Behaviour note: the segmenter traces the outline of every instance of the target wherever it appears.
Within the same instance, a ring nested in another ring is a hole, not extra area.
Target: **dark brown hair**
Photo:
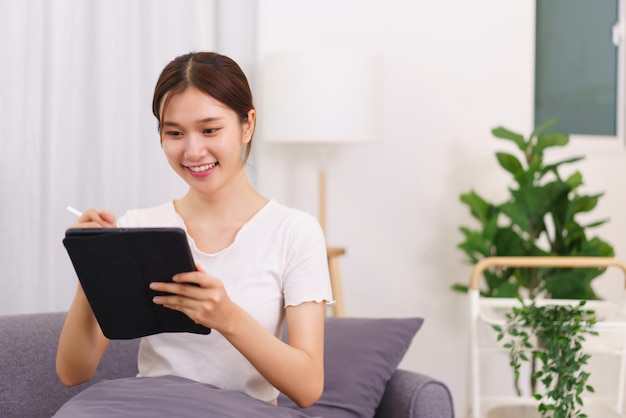
[[[254,109],[252,94],[246,76],[236,62],[226,56],[211,52],[196,52],[178,56],[163,69],[155,87],[152,106],[153,115],[157,118],[159,133],[161,129],[161,120],[166,111],[172,97],[183,92],[190,87],[194,87],[216,99],[235,111],[242,123],[247,120],[249,111]],[[252,139],[247,145],[244,157],[244,163],[248,159],[251,149]]]

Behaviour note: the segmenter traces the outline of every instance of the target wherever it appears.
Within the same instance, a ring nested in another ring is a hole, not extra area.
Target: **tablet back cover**
[[[210,334],[210,329],[196,323],[184,314],[153,303],[151,299],[159,293],[148,288],[151,282],[169,282],[175,274],[196,270],[184,230],[177,228],[106,228],[104,229],[68,229],[63,241],[87,298],[105,336],[110,339],[131,339],[164,332],[187,332],[201,334]]]

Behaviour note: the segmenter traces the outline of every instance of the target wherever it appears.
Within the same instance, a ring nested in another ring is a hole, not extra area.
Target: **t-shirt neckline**
[[[207,253],[200,250],[196,245],[195,241],[188,232],[184,219],[180,215],[175,208],[174,200],[170,200],[169,207],[174,217],[176,218],[179,225],[185,232],[192,248],[196,252],[204,256],[215,257],[227,251],[235,246],[238,242],[241,235],[255,223],[259,221],[260,218],[264,217],[265,213],[270,211],[271,207],[275,206],[276,203],[274,199],[268,199],[268,201],[238,230],[232,243],[217,252],[211,253]]]

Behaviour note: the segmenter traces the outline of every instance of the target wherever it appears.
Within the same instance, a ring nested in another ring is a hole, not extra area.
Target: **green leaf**
[[[468,193],[462,194],[460,197],[461,202],[465,203],[470,209],[471,214],[483,224],[489,219],[490,211],[490,204],[474,191],[472,190]]]
[[[589,212],[594,209],[597,205],[599,198],[604,194],[597,194],[592,196],[574,196],[569,204],[568,211],[566,215],[567,220],[573,219],[574,215],[578,213],[585,212]]]
[[[542,188],[537,189],[544,195],[539,194],[539,196],[545,199],[542,206],[542,211],[548,212],[553,206],[558,206],[567,201],[568,195],[572,190],[569,184],[561,182],[556,181],[545,184]]]
[[[510,220],[512,224],[518,226],[521,230],[525,232],[529,232],[531,228],[529,220],[527,216],[528,211],[527,211],[525,206],[519,204],[514,201],[504,203],[500,207],[502,213],[506,215]]]
[[[519,172],[515,177],[515,179],[520,186],[526,186],[535,184],[541,177],[543,168],[541,159],[536,159],[528,161],[528,165],[527,169]]]
[[[542,123],[535,127],[535,128],[531,134],[530,138],[533,139],[538,135],[539,135],[543,132],[551,127],[558,121],[557,117],[548,120]]]
[[[567,145],[569,141],[569,136],[566,134],[558,132],[553,133],[545,134],[537,136],[537,141],[535,146],[533,147],[532,154],[536,156],[542,156],[545,149],[550,147],[563,146]]]
[[[507,281],[500,284],[495,291],[493,296],[503,298],[513,298],[519,295],[518,285]]]
[[[547,165],[540,171],[541,175],[540,178],[544,175],[549,172],[558,173],[558,169],[561,165],[566,164],[571,164],[580,161],[584,159],[584,157],[572,157],[574,158],[569,158],[565,160],[559,161],[559,162]]]
[[[479,258],[485,257],[491,255],[491,245],[490,241],[486,239],[480,231],[474,231],[461,226],[460,230],[465,236],[465,241],[460,243],[458,247],[464,250],[468,256],[472,259],[473,262],[477,262]]]
[[[525,151],[526,147],[526,142],[522,134],[515,133],[505,128],[500,126],[492,130],[492,134],[497,138],[504,139],[511,141],[516,144],[521,151]]]
[[[602,225],[606,223],[610,219],[603,219],[605,220],[596,221],[589,224],[586,224],[585,227],[586,229],[590,228],[594,228]]]
[[[483,238],[489,243],[493,243],[498,230],[498,216],[491,216],[484,225],[482,233]]]
[[[527,254],[523,238],[512,228],[501,228],[498,230],[493,243],[496,249],[496,256],[522,256]],[[512,272],[512,270],[508,270],[506,271]]]
[[[548,374],[541,380],[543,384],[547,387],[549,387],[553,380],[553,376],[552,374]]]
[[[553,216],[560,216],[561,219],[557,225],[559,230],[561,239],[560,246],[555,247],[555,252],[559,255],[579,255],[580,249],[581,247],[587,240],[584,228],[574,221],[570,221],[564,224],[562,223],[565,215],[557,214]]]
[[[565,181],[565,183],[569,186],[571,190],[575,190],[580,186],[583,184],[582,174],[578,171],[576,171],[568,177]]]
[[[487,285],[487,289],[486,291],[490,296],[494,296],[495,291],[500,285],[503,281],[507,281],[508,279],[506,276],[487,270],[483,272],[483,276]]]
[[[605,241],[597,237],[591,239],[583,242],[580,247],[579,251],[579,255],[584,256],[615,257],[615,252],[613,247]],[[597,270],[598,274],[593,277],[598,277],[603,271]],[[584,299],[583,297],[578,299]]]
[[[516,190],[512,190],[511,193],[514,199],[501,206],[502,212],[514,219],[516,223],[526,231],[537,237],[537,230],[545,230],[544,220],[547,214],[567,198],[567,194],[570,190],[566,183],[553,182],[539,186],[531,186],[521,187]]]
[[[452,285],[452,290],[457,292],[466,293],[468,292],[469,288],[467,285],[455,284]]]
[[[524,170],[522,165],[520,161],[516,157],[511,154],[502,152],[497,152],[496,157],[501,167],[510,173],[515,177],[519,176]]]

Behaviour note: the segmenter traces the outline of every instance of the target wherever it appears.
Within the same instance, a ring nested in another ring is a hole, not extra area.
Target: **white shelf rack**
[[[480,368],[481,354],[490,351],[502,351],[496,340],[496,333],[492,329],[492,325],[504,325],[507,312],[520,303],[517,299],[505,298],[486,298],[480,296],[479,285],[480,278],[485,270],[494,267],[536,268],[547,267],[576,268],[596,268],[619,267],[624,273],[624,285],[626,289],[626,264],[614,258],[600,257],[564,257],[489,257],[479,261],[472,270],[468,294],[470,311],[469,360],[467,411],[468,417],[475,418],[519,418],[539,417],[537,410],[538,401],[529,396],[493,396],[482,393],[480,379]],[[594,310],[598,321],[594,328],[600,335],[587,337],[583,350],[588,353],[603,353],[619,356],[619,367],[617,383],[615,387],[615,397],[595,397],[584,398],[585,405],[583,411],[591,418],[623,417],[624,394],[626,379],[626,296],[621,305],[608,301],[587,301],[585,307]],[[544,305],[563,304],[579,304],[577,300],[538,299],[535,303]]]

